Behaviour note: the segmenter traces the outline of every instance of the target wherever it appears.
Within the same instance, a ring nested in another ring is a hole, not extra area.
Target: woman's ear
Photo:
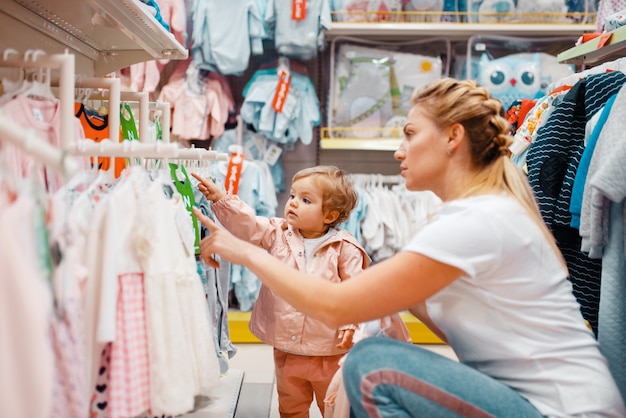
[[[325,215],[324,222],[326,224],[330,224],[336,221],[339,216],[339,211],[335,210],[333,210],[329,212]]]
[[[455,123],[450,126],[448,130],[448,135],[447,148],[452,154],[457,149],[462,142],[465,136],[465,129],[463,125],[459,123]]]

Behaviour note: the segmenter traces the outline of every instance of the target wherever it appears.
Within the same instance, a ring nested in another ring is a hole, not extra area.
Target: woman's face
[[[444,171],[450,159],[446,152],[447,136],[447,131],[438,127],[423,109],[421,105],[412,107],[407,116],[407,121],[404,128],[404,140],[394,154],[394,158],[400,162],[401,175],[405,180],[406,188],[414,191],[431,190],[437,194],[441,184],[444,180]]]

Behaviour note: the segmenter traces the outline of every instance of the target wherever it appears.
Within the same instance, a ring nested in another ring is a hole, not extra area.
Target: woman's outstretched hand
[[[243,264],[246,249],[244,247],[249,245],[253,249],[258,248],[246,242],[237,238],[223,228],[219,226],[205,215],[198,209],[194,207],[192,210],[197,219],[208,229],[209,235],[202,239],[200,243],[200,248],[201,256],[207,265],[215,268],[219,268],[219,263],[213,256],[215,253],[234,264]]]

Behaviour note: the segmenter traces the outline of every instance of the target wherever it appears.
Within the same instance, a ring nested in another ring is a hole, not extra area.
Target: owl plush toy
[[[539,54],[514,54],[491,60],[487,54],[483,54],[479,61],[477,82],[482,86],[487,88],[492,96],[500,100],[506,110],[515,100],[540,98],[543,94],[542,88],[541,65],[541,59]]]

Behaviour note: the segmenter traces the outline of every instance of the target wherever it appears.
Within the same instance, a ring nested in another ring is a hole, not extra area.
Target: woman
[[[260,249],[243,243],[200,216],[213,233],[200,244],[203,256],[213,264],[212,253],[250,268],[265,284],[298,309],[332,326],[365,321],[408,309],[452,347],[461,362],[455,362],[415,346],[387,339],[369,338],[359,343],[350,351],[344,366],[344,380],[352,413],[357,417],[445,417],[450,416],[497,417],[625,417],[626,409],[591,330],[586,327],[571,288],[565,263],[541,217],[526,178],[507,157],[511,139],[501,103],[473,82],[445,78],[414,94],[404,130],[405,139],[395,154],[408,190],[431,190],[445,202],[398,254],[369,268],[346,283],[333,286],[288,268]]]

